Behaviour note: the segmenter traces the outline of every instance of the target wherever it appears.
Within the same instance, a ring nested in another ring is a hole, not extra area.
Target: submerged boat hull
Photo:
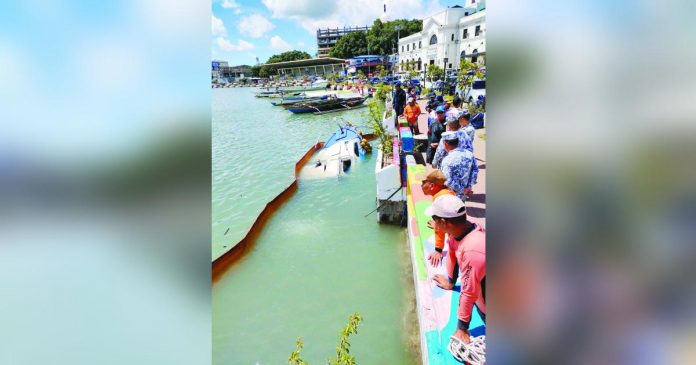
[[[316,161],[313,165],[304,167],[301,174],[303,178],[315,179],[322,178],[337,177],[347,174],[357,161],[365,156],[365,152],[361,145],[362,138],[355,128],[351,126],[338,128],[326,142],[323,148],[316,154]]]

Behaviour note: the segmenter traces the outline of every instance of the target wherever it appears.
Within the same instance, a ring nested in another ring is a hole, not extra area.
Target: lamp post
[[[398,59],[396,58],[393,60],[396,62],[392,63],[392,75],[394,78],[395,72],[395,63],[398,63]],[[396,54],[396,46],[395,48],[393,44],[392,50],[392,54]]]
[[[368,79],[369,82],[370,78],[369,80],[370,75],[369,77],[370,71],[370,63],[368,58],[368,75],[366,75]],[[369,46],[369,39],[367,39],[367,50],[368,56],[370,55]]]
[[[400,59],[399,54],[398,43],[400,38],[400,34],[401,26],[397,25],[396,24],[395,29],[397,32],[397,44],[396,42],[397,47],[396,52],[397,56],[396,61],[398,66]],[[393,72],[393,76],[395,72],[394,65],[392,66]]]

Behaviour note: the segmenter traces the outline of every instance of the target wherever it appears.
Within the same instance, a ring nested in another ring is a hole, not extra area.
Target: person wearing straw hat
[[[447,278],[443,275],[435,275],[433,279],[437,285],[446,290],[452,290],[458,278],[461,278],[461,288],[459,302],[457,328],[453,336],[468,344],[471,340],[468,332],[474,305],[478,308],[485,323],[485,281],[486,271],[485,248],[486,233],[484,228],[467,220],[466,211],[463,201],[455,196],[451,195],[443,195],[434,200],[431,206],[425,209],[425,214],[433,219],[435,226],[447,233],[448,237],[448,249],[446,260]]]
[[[443,173],[439,170],[432,170],[421,183],[421,187],[424,194],[427,195],[432,196],[434,200],[443,195],[454,195],[456,194],[445,185],[446,179]],[[428,260],[432,266],[437,266],[441,263],[442,255],[445,244],[445,232],[434,225],[432,221],[429,222],[429,227],[434,230],[435,238],[435,251],[429,255]]]
[[[442,143],[444,143],[444,148],[447,153],[440,164],[440,168],[447,180],[446,183],[449,188],[453,190],[462,201],[465,201],[467,196],[473,193],[472,187],[476,182],[479,169],[475,158],[472,151],[462,148],[458,148],[460,143],[459,138],[459,133],[456,131],[449,131],[442,134]]]

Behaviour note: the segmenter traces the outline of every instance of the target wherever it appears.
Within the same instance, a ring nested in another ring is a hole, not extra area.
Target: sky
[[[464,5],[464,0],[327,0],[263,0],[259,1],[241,0],[213,0],[212,9],[212,58],[229,62],[230,66],[245,64],[250,65],[256,64],[256,56],[262,64],[272,55],[291,50],[302,50],[314,57],[317,50],[316,39],[316,32],[318,28],[371,25],[375,19],[383,17],[383,9],[386,4],[386,20],[401,19],[421,19],[449,6]]]

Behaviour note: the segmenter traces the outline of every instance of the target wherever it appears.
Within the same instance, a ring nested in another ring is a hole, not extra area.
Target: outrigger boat
[[[302,92],[301,91],[293,92],[287,92],[276,89],[275,91],[273,90],[267,89],[269,90],[259,92],[255,94],[256,97],[277,98],[281,98],[289,96],[297,96],[302,94]]]
[[[301,96],[287,97],[283,98],[280,102],[271,102],[273,106],[278,106],[289,107],[300,102],[309,102],[313,101],[326,100],[330,95],[308,96],[303,96],[299,95]]]
[[[323,79],[315,79],[313,82],[307,83],[303,85],[289,86],[277,86],[269,88],[265,91],[260,92],[255,95],[258,97],[282,97],[285,95],[297,95],[303,92],[317,90],[325,90],[328,84],[328,81]]]
[[[285,108],[293,113],[308,113],[312,112],[316,114],[321,114],[325,112],[347,110],[362,106],[362,105],[368,97],[360,97],[340,98],[335,96],[335,95],[324,100],[320,100],[296,103]]]

